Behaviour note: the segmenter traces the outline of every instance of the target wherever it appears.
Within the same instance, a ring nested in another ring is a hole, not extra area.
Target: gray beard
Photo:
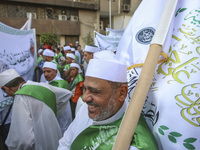
[[[114,97],[114,93],[110,98],[107,106],[103,108],[100,108],[100,113],[94,118],[92,119],[95,121],[101,121],[106,119],[114,115],[114,114],[117,110],[116,102]]]

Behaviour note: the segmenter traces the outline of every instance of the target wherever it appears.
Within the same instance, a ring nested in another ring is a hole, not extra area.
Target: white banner
[[[147,53],[148,53],[149,45],[150,44],[156,29],[162,13],[166,0],[150,0],[152,1],[147,0],[143,0],[131,19],[124,32],[119,43],[118,48],[116,55],[116,59],[117,58],[124,63],[129,67],[135,64],[137,64],[144,63]],[[170,41],[171,40],[168,40],[163,49],[163,51],[168,52]],[[170,32],[171,32],[172,32],[172,28],[170,28]],[[169,34],[168,36],[170,36],[170,33]]]
[[[28,80],[32,80],[33,73],[36,63],[36,46],[35,35],[35,31],[34,29],[28,30],[21,30],[10,27],[0,22],[0,72],[2,72],[11,68],[16,69],[16,70],[26,81]],[[4,108],[12,103],[12,101],[10,97],[5,97],[6,94],[1,90],[0,91],[0,111]]]
[[[32,19],[32,13],[30,13],[29,16],[29,18],[20,30],[30,30],[31,29]]]
[[[168,54],[168,60],[161,64],[159,64],[151,85],[142,113],[145,117],[148,124],[157,141],[160,150],[184,150],[199,149],[200,131],[200,79],[199,81],[200,73],[200,21],[200,0],[195,0],[191,1],[185,0],[179,0],[175,15],[173,31],[172,37],[167,39],[168,43],[170,40],[170,48]],[[149,48],[149,44],[153,35],[153,28],[151,24],[152,19],[154,24],[156,23],[155,19],[157,15],[161,13],[163,0],[151,0],[153,1],[143,0],[137,11],[134,15],[140,15],[132,18],[124,33],[117,52],[118,59],[125,63],[129,66],[144,62],[147,52]],[[129,91],[129,98],[131,98],[133,92],[139,76],[141,68],[134,68],[128,71]],[[148,16],[152,13],[157,11],[159,11],[152,16]],[[147,31],[140,32],[143,28]],[[133,23],[139,23],[138,27]]]
[[[121,38],[123,34],[124,30],[125,29],[114,29],[106,28],[106,36],[115,37]]]
[[[103,35],[95,31],[94,32],[94,37],[95,45],[101,49],[102,50],[107,50],[116,51],[121,37],[112,37]]]

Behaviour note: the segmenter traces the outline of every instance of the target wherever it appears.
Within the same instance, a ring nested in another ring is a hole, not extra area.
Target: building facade
[[[36,35],[37,45],[41,44],[40,39],[40,35],[43,33],[53,33],[59,36],[60,41],[56,44],[62,46],[66,44],[72,43],[74,44],[77,40],[84,47],[87,42],[86,40],[88,36],[93,37],[93,31],[95,30],[100,33],[105,34],[105,28],[110,27],[109,16],[110,18],[109,7],[111,3],[111,28],[116,29],[121,29],[125,28],[134,12],[141,0],[0,0],[0,21],[5,24],[12,27],[20,29],[24,24],[27,20],[30,13],[32,14],[32,24],[31,28],[36,28]]]

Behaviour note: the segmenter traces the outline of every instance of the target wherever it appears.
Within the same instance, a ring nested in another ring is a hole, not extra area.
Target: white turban
[[[75,51],[75,48],[71,48],[71,51]]]
[[[43,68],[50,68],[54,70],[57,70],[57,65],[55,63],[49,62],[45,62],[43,66]]]
[[[82,71],[79,65],[80,64],[75,63],[71,63],[70,65],[70,69],[71,67],[75,67],[79,69],[78,73],[82,73]]]
[[[71,53],[67,53],[66,56],[67,57],[74,59],[75,59],[75,55]]]
[[[38,54],[39,54],[44,50],[40,49],[38,50]]]
[[[115,55],[112,51],[108,50],[102,50],[104,51],[95,52],[93,56],[95,60],[96,59],[114,59],[115,57]]]
[[[71,50],[71,47],[70,46],[66,46],[65,45],[64,50]]]
[[[54,57],[54,52],[49,49],[45,49],[43,53],[44,56],[47,56]]]
[[[0,87],[1,87],[9,82],[17,77],[21,77],[20,76],[16,71],[15,69],[9,69],[7,70],[6,70],[0,74]]]
[[[84,51],[91,52],[93,52],[94,53],[99,51],[99,48],[98,47],[90,46],[86,45]]]
[[[85,76],[88,76],[102,79],[114,82],[127,82],[127,66],[119,61],[115,59],[91,59],[89,62]]]

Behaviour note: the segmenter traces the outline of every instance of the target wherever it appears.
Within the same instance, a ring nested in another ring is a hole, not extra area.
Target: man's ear
[[[5,91],[8,90],[9,90],[9,88],[5,86],[2,86],[1,89]]]
[[[128,91],[128,86],[126,84],[122,84],[119,88],[118,90],[120,91],[118,91],[119,93],[118,92],[119,96],[118,98],[120,102],[124,102],[125,98],[126,99]]]

